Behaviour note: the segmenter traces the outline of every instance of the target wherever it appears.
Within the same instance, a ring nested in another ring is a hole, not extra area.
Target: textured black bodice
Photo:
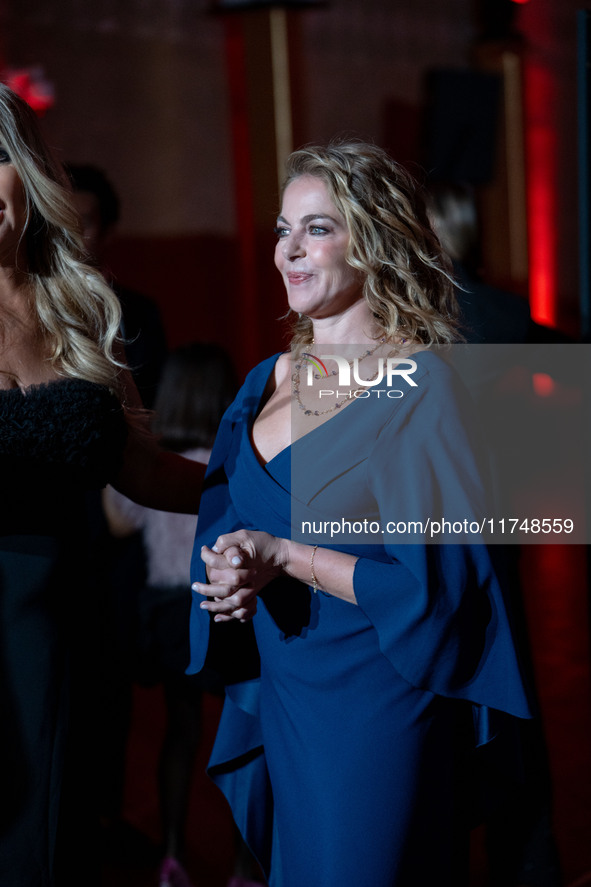
[[[28,388],[24,394],[20,389],[0,390],[0,533],[45,532],[56,518],[62,519],[71,508],[73,499],[86,490],[100,488],[113,478],[120,464],[126,437],[126,427],[123,410],[117,398],[106,387],[80,379],[64,379]]]

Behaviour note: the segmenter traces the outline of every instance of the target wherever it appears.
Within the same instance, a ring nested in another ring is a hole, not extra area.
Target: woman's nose
[[[286,259],[292,260],[302,256],[305,254],[305,250],[302,236],[297,232],[292,231],[288,236],[284,238],[283,245],[283,254]]]

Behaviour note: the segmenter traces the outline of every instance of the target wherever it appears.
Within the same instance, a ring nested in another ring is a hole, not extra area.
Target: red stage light
[[[539,397],[549,397],[554,393],[556,386],[552,377],[544,373],[534,373],[532,379],[533,387],[535,394]]]
[[[43,116],[47,110],[53,106],[55,102],[53,84],[47,80],[41,67],[37,66],[32,68],[18,69],[9,69],[5,71],[1,78],[7,85],[30,105],[39,117]]]
[[[557,276],[557,245],[556,240],[557,196],[557,134],[552,120],[548,118],[548,107],[553,107],[554,85],[550,72],[540,65],[529,62],[525,72],[525,103],[528,192],[528,214],[530,282],[530,301],[532,317],[540,323],[550,326],[556,326]]]

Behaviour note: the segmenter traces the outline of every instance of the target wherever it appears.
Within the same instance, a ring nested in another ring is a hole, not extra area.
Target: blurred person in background
[[[120,199],[114,187],[102,168],[89,164],[67,163],[66,169],[74,190],[73,199],[82,221],[84,242],[90,261],[105,275],[120,301],[122,312],[121,335],[125,344],[126,357],[144,406],[152,408],[162,366],[167,354],[166,336],[160,310],[154,300],[114,279],[108,266],[108,248],[116,234],[120,216]]]
[[[429,214],[434,228],[444,249],[451,259],[457,284],[455,293],[460,309],[460,329],[465,342],[473,344],[521,344],[570,342],[570,338],[559,331],[537,323],[532,319],[528,300],[522,296],[487,283],[481,272],[481,245],[480,226],[474,188],[469,183],[451,182],[438,182],[431,185],[427,196]]]
[[[107,860],[129,863],[141,863],[154,857],[156,850],[145,836],[122,817],[125,765],[125,749],[130,723],[132,702],[133,654],[137,624],[138,600],[146,582],[146,557],[141,532],[118,538],[109,533],[99,495],[89,494],[88,511],[95,539],[94,559],[102,591],[96,618],[100,620],[100,683],[97,703],[102,713],[98,726],[101,738],[96,765],[99,771],[98,786],[101,823],[101,854]],[[167,354],[166,336],[159,307],[154,300],[114,279],[108,264],[108,248],[116,236],[121,214],[120,197],[104,169],[93,164],[68,162],[66,170],[73,189],[73,200],[81,219],[83,239],[88,261],[103,273],[118,298],[121,308],[120,335],[124,343],[125,355],[144,406],[152,409],[162,367]]]
[[[158,793],[163,840],[163,859],[160,870],[160,887],[191,887],[186,868],[186,821],[195,753],[201,736],[201,702],[204,689],[220,693],[221,687],[207,674],[189,676],[184,674],[189,662],[189,617],[191,602],[189,566],[197,519],[195,515],[181,515],[144,508],[108,486],[104,493],[104,507],[113,535],[124,537],[136,531],[142,531],[147,558],[147,582],[137,601],[139,626],[137,637],[135,677],[145,686],[163,682],[167,718],[165,735],[159,758]],[[229,356],[221,346],[205,343],[193,343],[174,350],[165,362],[155,402],[152,428],[163,448],[207,465],[219,423],[237,390],[235,371]]]

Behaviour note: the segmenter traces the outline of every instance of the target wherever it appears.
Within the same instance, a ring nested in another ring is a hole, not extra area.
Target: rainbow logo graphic
[[[319,374],[320,378],[328,377],[329,374],[324,363],[321,359],[310,353],[303,352],[300,358],[309,365],[309,369],[315,369]]]

